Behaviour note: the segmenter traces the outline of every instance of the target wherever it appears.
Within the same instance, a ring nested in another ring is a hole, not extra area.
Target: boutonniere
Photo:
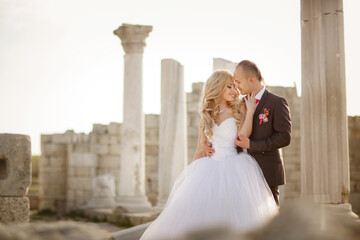
[[[267,108],[263,108],[263,113],[259,114],[259,118],[260,120],[259,125],[264,124],[267,122],[268,122],[268,120],[269,110]]]

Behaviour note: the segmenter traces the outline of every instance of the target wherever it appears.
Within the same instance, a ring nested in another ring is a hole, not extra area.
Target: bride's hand
[[[248,96],[244,98],[247,109],[247,110],[252,112],[253,114],[255,111],[257,106],[256,102],[255,93],[253,92],[249,94],[248,95]]]

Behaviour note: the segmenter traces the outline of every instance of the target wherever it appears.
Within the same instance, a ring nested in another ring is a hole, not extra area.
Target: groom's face
[[[251,83],[250,77],[243,71],[242,67],[237,67],[234,73],[234,77],[235,85],[238,90],[241,93],[239,94],[245,95],[253,91],[253,87]]]

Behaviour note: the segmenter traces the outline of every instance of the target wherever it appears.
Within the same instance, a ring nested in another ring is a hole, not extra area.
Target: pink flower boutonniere
[[[264,125],[267,121],[268,123],[268,119],[269,111],[267,108],[263,108],[263,113],[259,114],[259,118],[260,120],[259,125],[263,124],[264,122]]]

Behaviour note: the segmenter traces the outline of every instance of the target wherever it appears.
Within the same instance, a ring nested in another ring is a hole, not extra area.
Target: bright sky
[[[164,58],[174,58],[184,65],[186,91],[190,91],[192,82],[205,81],[212,71],[212,57],[220,57],[236,62],[245,59],[253,60],[258,64],[268,85],[301,86],[300,0],[256,0],[252,1],[240,0],[224,0],[220,1],[202,0],[183,0],[179,1],[153,0],[108,0],[104,1],[88,0],[0,0],[0,132],[27,134],[31,136],[33,154],[40,154],[40,134],[64,132],[69,129],[87,133],[91,131],[93,122],[107,124],[112,121],[122,122],[123,64],[123,50],[118,37],[112,32],[123,23],[153,25],[153,31],[147,40],[144,56],[144,109],[146,113],[160,113],[160,61]],[[360,61],[360,35],[358,30],[360,1],[344,0],[346,64],[348,115],[360,115],[360,111],[358,90],[360,86],[357,66]]]

